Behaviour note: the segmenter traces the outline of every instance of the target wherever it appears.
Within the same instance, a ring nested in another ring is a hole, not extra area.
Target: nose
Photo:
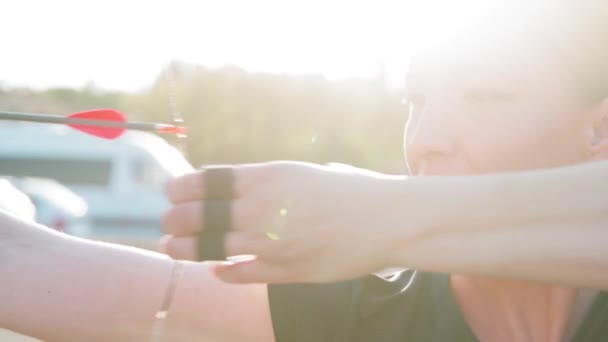
[[[456,134],[458,129],[457,123],[452,120],[447,110],[436,106],[427,105],[425,109],[419,113],[411,112],[406,125],[404,139],[404,146],[407,163],[411,173],[414,175],[425,170],[420,170],[435,164],[445,164],[445,161],[450,159],[456,152]]]

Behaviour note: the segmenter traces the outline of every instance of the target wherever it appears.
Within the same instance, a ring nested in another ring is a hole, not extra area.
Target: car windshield
[[[53,179],[61,183],[69,185],[84,185],[105,186],[109,183],[111,170],[111,162],[108,160],[83,160],[44,158],[2,158],[0,165],[0,174],[5,174],[23,177],[40,177]]]

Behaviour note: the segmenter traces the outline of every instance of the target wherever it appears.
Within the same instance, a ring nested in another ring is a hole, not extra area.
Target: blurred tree
[[[42,91],[4,88],[0,89],[0,108],[5,110],[35,111],[60,114],[92,108],[109,107],[125,111],[131,119],[168,122],[171,118],[170,98],[175,99],[175,109],[181,113],[189,129],[188,154],[194,164],[253,162],[280,159],[303,160],[321,163],[342,162],[388,172],[403,172],[402,133],[406,118],[406,109],[400,102],[399,94],[388,91],[381,79],[369,80],[356,79],[331,82],[319,75],[294,76],[247,72],[235,66],[213,69],[174,61],[165,67],[147,90],[134,94],[100,91],[91,83],[79,89],[55,88]]]

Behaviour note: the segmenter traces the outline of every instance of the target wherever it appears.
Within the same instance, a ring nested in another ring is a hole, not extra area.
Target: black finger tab
[[[232,229],[231,218],[231,200],[211,200],[205,202],[203,206],[204,210],[203,216],[204,220],[199,239],[198,247],[199,261],[214,260],[224,260],[226,256],[224,252],[224,236]]]
[[[226,260],[224,241],[226,233],[232,230],[231,213],[231,200],[234,196],[234,177],[232,167],[215,167],[207,167],[203,169],[205,191],[207,200],[203,206],[204,210],[203,217],[203,226],[198,241],[198,256],[200,261],[215,260]]]
[[[232,230],[231,209],[231,199],[234,198],[234,175],[232,171],[232,167],[222,166],[213,166],[203,168],[205,195],[206,200],[203,206],[204,210],[203,217],[203,226],[198,237],[198,257],[200,261],[215,260],[226,260],[225,243],[226,233]]]
[[[210,200],[217,200],[219,199],[228,200],[233,198],[235,194],[234,187],[234,179],[233,168],[228,166],[215,166],[203,168],[204,183],[206,198]]]
[[[231,200],[208,200],[203,204],[204,214],[203,212],[204,222],[201,231],[203,232],[227,232],[232,229],[231,214]]]
[[[198,261],[225,260],[226,256],[225,249],[225,239],[226,233],[221,231],[208,231],[210,232],[205,232],[199,235],[198,246]]]

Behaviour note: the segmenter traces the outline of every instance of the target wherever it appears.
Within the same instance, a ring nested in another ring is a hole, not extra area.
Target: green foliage
[[[125,98],[129,95],[118,92],[105,92],[95,89],[91,84],[81,89],[59,88],[53,88],[46,90],[38,91],[26,88],[16,88],[0,87],[0,109],[6,111],[38,112],[52,114],[65,114],[70,112],[95,108],[122,108]]]
[[[116,108],[127,113],[130,119],[164,122],[170,122],[172,109],[170,103],[171,96],[175,99],[175,107],[185,120],[190,132],[187,142],[188,156],[194,165],[217,163],[236,163],[275,160],[303,160],[321,163],[340,162],[390,172],[403,172],[402,133],[406,118],[406,108],[400,104],[400,95],[388,92],[381,80],[353,80],[333,82],[316,75],[294,76],[247,72],[235,67],[213,69],[180,63],[173,63],[165,68],[147,90],[136,94],[109,93],[100,91],[91,86],[80,89],[51,89],[43,91],[0,88],[0,109],[56,113],[67,113],[71,111],[104,107]]]

